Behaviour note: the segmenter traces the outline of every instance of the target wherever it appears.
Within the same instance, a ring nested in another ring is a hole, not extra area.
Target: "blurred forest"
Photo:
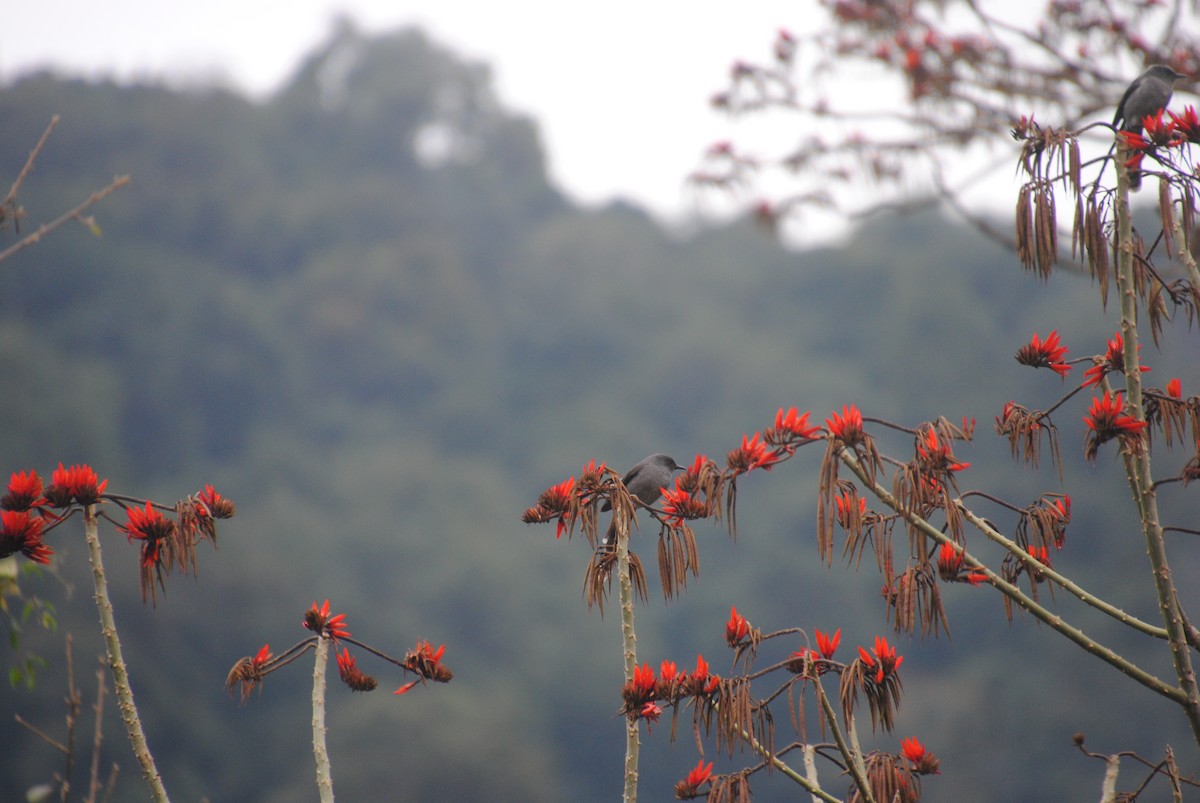
[[[959,482],[1026,504],[1043,491],[1069,491],[1076,515],[1059,565],[1148,621],[1157,617],[1140,539],[1114,449],[1086,465],[1074,411],[1060,411],[1065,475],[1017,466],[990,427],[1006,400],[1048,405],[1064,388],[1056,376],[1020,367],[1011,357],[1033,332],[1059,330],[1073,357],[1102,352],[1118,321],[1115,308],[1100,317],[1088,279],[1063,271],[1043,285],[1004,250],[938,213],[868,219],[842,247],[787,251],[747,220],[675,232],[627,203],[580,209],[549,182],[536,124],[497,103],[486,66],[465,61],[413,29],[371,38],[344,23],[276,95],[257,103],[221,89],[122,86],[38,73],[0,88],[0,180],[10,182],[53,114],[63,117],[21,197],[30,230],[122,172],[134,182],[95,210],[103,237],[74,226],[0,265],[0,471],[90,462],[114,490],[172,501],[211,482],[239,505],[215,552],[201,551],[199,578],[172,576],[155,609],[140,602],[135,551],[111,527],[103,531],[132,681],[166,786],[177,800],[315,801],[306,662],[273,676],[244,706],[222,688],[229,666],[268,641],[277,653],[301,639],[303,610],[328,596],[355,636],[400,655],[419,638],[444,644],[455,682],[392,697],[403,678],[362,655],[358,663],[382,683],[373,695],[330,686],[330,746],[335,788],[343,800],[609,801],[619,796],[623,752],[618,621],[586,609],[581,593],[588,546],[518,520],[540,491],[594,458],[622,469],[651,451],[717,458],[793,404],[819,418],[852,401],[867,414],[910,424],[940,416],[978,418],[977,443],[955,449],[972,467]],[[1027,619],[1008,624],[996,594],[968,586],[948,588],[951,638],[899,641],[905,691],[896,733],[866,738],[885,750],[914,733],[942,759],[942,775],[924,784],[927,801],[1051,801],[1094,797],[1103,769],[1070,746],[1076,730],[1097,750],[1179,748],[1182,767],[1196,769],[1185,721],[1168,705]],[[717,672],[729,670],[722,629],[732,603],[758,627],[843,628],[844,650],[890,632],[874,573],[818,563],[814,531],[818,451],[740,484],[738,542],[717,526],[700,530],[702,575],[671,603],[653,595],[639,618],[641,658],[691,663],[698,644]],[[61,766],[47,746],[12,722],[15,711],[53,733],[62,730],[62,633],[75,634],[76,675],[90,702],[99,643],[82,539],[74,521],[51,535],[61,571],[23,584],[59,606],[59,632],[26,631],[21,643],[49,660],[33,692],[10,688],[0,704],[8,755],[0,767],[0,799],[11,800]],[[663,801],[697,758],[686,726],[672,745],[665,722],[643,743],[642,798]],[[106,757],[123,765],[117,800],[142,799],[136,766],[115,716],[107,727]],[[1151,386],[1200,380],[1197,360],[1148,356]],[[756,800],[795,799],[795,786],[757,777]],[[1085,627],[1143,657],[1118,627],[1084,616]],[[1168,335],[1175,354],[1195,355],[1195,331]],[[653,573],[652,527],[640,536]],[[716,757],[718,772],[750,759]],[[1183,554],[1177,567],[1194,573],[1196,556]]]

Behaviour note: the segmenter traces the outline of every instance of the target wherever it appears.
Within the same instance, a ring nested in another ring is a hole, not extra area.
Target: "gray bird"
[[[1143,119],[1164,109],[1172,97],[1174,80],[1186,77],[1165,65],[1157,64],[1151,66],[1128,86],[1118,104],[1113,121],[1114,126],[1120,125],[1121,130],[1141,134],[1143,130]],[[1130,170],[1130,188],[1137,190],[1141,184],[1141,172],[1136,170]]]
[[[671,482],[674,472],[683,468],[676,463],[673,458],[665,454],[658,453],[648,456],[633,466],[622,478],[622,482],[630,494],[647,506],[661,497],[661,489],[668,486]],[[615,522],[610,524],[601,546],[609,546],[616,542]],[[611,504],[606,501],[601,509],[606,512],[611,509]]]

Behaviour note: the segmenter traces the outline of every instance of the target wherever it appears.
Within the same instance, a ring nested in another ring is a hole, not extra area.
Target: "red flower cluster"
[[[808,426],[808,419],[812,413],[808,412],[801,414],[796,407],[791,407],[786,411],[781,407],[777,412],[774,425],[763,432],[764,440],[769,444],[775,446],[784,446],[789,453],[794,452],[797,444],[817,439],[820,434],[820,428],[816,426]]]
[[[709,762],[706,766],[702,757],[694,769],[690,771],[684,780],[677,783],[675,787],[675,795],[677,799],[691,799],[702,796],[698,788],[711,779],[713,763]]]
[[[43,564],[49,564],[53,550],[43,543],[43,528],[45,521],[41,516],[31,516],[28,511],[3,510],[0,515],[0,559],[20,552],[32,561]]]
[[[686,671],[680,672],[674,662],[665,660],[661,664],[659,677],[655,678],[653,670],[647,663],[635,668],[633,680],[623,686],[621,694],[624,701],[621,712],[632,719],[646,719],[655,723],[661,715],[663,709],[656,702],[674,703],[685,697],[705,698],[715,691],[720,681],[719,676],[709,673],[708,665],[702,655],[697,655],[696,670],[690,673]]]
[[[891,647],[884,637],[877,636],[874,641],[874,650],[870,653],[863,647],[858,647],[861,662],[866,666],[876,670],[874,680],[877,685],[883,683],[885,678],[895,674],[904,660],[902,656],[897,656],[895,648]]]
[[[1165,389],[1167,394],[1173,398],[1178,399],[1182,399],[1182,387],[1180,378],[1176,377],[1171,379],[1167,384]]]
[[[1033,558],[1040,563],[1046,566],[1051,566],[1051,559],[1047,546],[1036,546],[1031,544],[1026,546],[1026,552]]]
[[[761,441],[762,433],[756,432],[752,438],[743,435],[741,446],[728,454],[727,461],[728,468],[736,475],[760,468],[770,470],[773,465],[778,462],[782,452],[769,449],[766,443]]]
[[[732,605],[731,610],[730,618],[726,624],[725,635],[726,640],[730,647],[735,647],[745,639],[750,634],[752,629],[750,624],[746,618],[738,613],[736,607]]]
[[[866,499],[849,492],[843,492],[835,498],[837,524],[844,529],[850,529],[851,518],[857,499],[858,514],[860,518],[865,515],[867,504]]]
[[[1136,449],[1140,444],[1143,430],[1147,427],[1147,422],[1138,420],[1125,412],[1121,391],[1111,395],[1107,390],[1103,396],[1093,398],[1088,414],[1083,420],[1091,431],[1085,443],[1085,456],[1090,460],[1094,460],[1100,445],[1114,438],[1119,438],[1126,445]]]
[[[1063,361],[1063,357],[1067,354],[1068,348],[1060,344],[1059,335],[1054,329],[1043,342],[1035,332],[1031,341],[1020,349],[1015,356],[1019,363],[1033,367],[1047,367],[1064,377],[1069,373],[1072,367]]]
[[[939,441],[936,430],[931,427],[926,431],[923,443],[919,439],[917,444],[918,460],[923,472],[937,474],[958,472],[969,467],[970,463],[957,462],[954,458],[949,443],[943,444]]]
[[[1089,387],[1098,385],[1108,373],[1114,371],[1124,373],[1125,365],[1123,346],[1123,337],[1120,332],[1114,333],[1114,338],[1107,341],[1107,349],[1104,357],[1085,372],[1085,380],[1082,387]],[[1141,372],[1149,372],[1151,368],[1144,365],[1139,366]],[[1140,343],[1138,348],[1140,352]]]
[[[196,497],[198,504],[195,505],[195,511],[198,516],[206,516],[216,519],[230,518],[236,514],[236,507],[233,502],[216,492],[213,486],[209,483]]]
[[[963,558],[962,551],[950,543],[943,543],[939,550],[938,563],[938,574],[944,580],[950,582],[968,582],[976,586],[987,581],[987,575],[981,572],[973,571],[962,574]]]
[[[419,675],[419,680],[407,682],[393,693],[399,695],[406,693],[414,687],[417,683],[429,680],[441,683],[448,683],[453,677],[453,672],[440,661],[445,651],[445,645],[434,648],[430,642],[422,640],[418,642],[416,646],[406,654],[402,665],[405,669]]]
[[[708,515],[710,510],[709,506],[704,500],[697,498],[680,487],[686,477],[677,477],[675,483],[675,489],[662,488],[663,511],[674,526],[680,526],[684,520],[704,518]]]
[[[573,515],[573,506],[575,502],[575,477],[571,476],[566,480],[549,488],[541,494],[535,506],[527,509],[521,519],[527,523],[540,523],[558,519],[556,538],[561,537]]]
[[[107,485],[107,480],[100,481],[95,471],[87,465],[74,465],[69,469],[65,469],[60,461],[51,478],[51,485],[45,489],[45,497],[52,506],[62,508],[69,506],[72,502],[85,506],[98,502]]]
[[[337,656],[337,662],[340,678],[354,692],[368,692],[374,690],[377,686],[377,680],[359,670],[355,659],[350,653],[348,648],[344,648],[342,653]]]
[[[922,743],[915,737],[908,737],[901,740],[901,746],[904,757],[914,764],[913,771],[919,774],[940,774],[940,762],[932,753],[928,752]]]
[[[826,673],[831,667],[830,663],[840,643],[841,632],[839,628],[831,637],[818,629],[814,629],[814,634],[818,649],[802,648],[792,653],[789,657],[786,667],[791,673],[798,674],[805,672],[805,664],[810,660],[818,675]]]
[[[844,406],[841,416],[836,412],[832,413],[831,418],[825,420],[826,426],[833,437],[839,440],[847,447],[852,447],[862,442],[865,437],[863,430],[863,421],[861,413],[855,405]]]
[[[6,495],[0,499],[0,509],[12,511],[25,511],[46,504],[46,500],[42,497],[43,489],[42,480],[34,470],[27,472],[14,472],[11,476]]]
[[[175,521],[167,518],[148,500],[144,510],[134,507],[127,510],[128,519],[126,525],[117,529],[126,533],[130,544],[135,539],[142,541],[141,565],[143,568],[154,567],[162,568],[169,561],[163,548],[177,532]]]
[[[329,615],[329,601],[327,598],[319,608],[315,602],[306,614],[302,623],[304,627],[318,634],[335,641],[339,638],[346,638],[350,636],[350,632],[346,629],[345,614]]]

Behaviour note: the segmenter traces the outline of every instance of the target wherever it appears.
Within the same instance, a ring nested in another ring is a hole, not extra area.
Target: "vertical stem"
[[[621,625],[625,683],[632,683],[637,663],[636,640],[634,621],[633,589],[630,572],[629,551],[630,520],[614,504],[613,508],[617,531],[616,546],[621,617]],[[624,803],[635,803],[638,789],[639,733],[638,718],[626,716],[626,748],[623,799]]]
[[[326,670],[329,645],[329,638],[319,637],[316,643],[313,676],[312,700],[313,712],[312,720],[313,748],[316,766],[316,779],[321,803],[333,803],[334,799],[331,770],[326,742],[325,709]]]
[[[166,803],[169,799],[147,743],[136,707],[115,623],[111,602],[108,594],[106,576],[102,561],[95,505],[88,505],[84,511],[85,537],[88,547],[95,593],[95,601],[99,612],[109,665],[112,673],[119,711],[136,757],[141,767],[144,779],[150,788],[155,803]]]
[[[1176,591],[1167,557],[1151,470],[1148,439],[1136,449],[1123,447],[1122,454],[1134,499],[1137,506],[1161,613],[1167,633],[1175,673],[1186,699],[1182,704],[1196,741],[1200,745],[1200,692],[1186,638],[1184,616]],[[1126,395],[1136,420],[1144,421],[1137,321],[1137,302],[1133,263],[1133,228],[1129,205],[1127,171],[1119,168],[1116,208],[1118,240],[1117,279],[1121,305],[1121,331],[1123,337]],[[1122,161],[1123,147],[1118,147],[1118,162]]]

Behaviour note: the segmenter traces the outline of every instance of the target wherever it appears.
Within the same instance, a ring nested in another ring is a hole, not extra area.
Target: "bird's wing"
[[[1127,101],[1134,92],[1141,86],[1143,78],[1140,75],[1139,78],[1135,79],[1127,88],[1123,94],[1117,106],[1112,125],[1116,126],[1118,121],[1129,122],[1125,120],[1125,106]]]

